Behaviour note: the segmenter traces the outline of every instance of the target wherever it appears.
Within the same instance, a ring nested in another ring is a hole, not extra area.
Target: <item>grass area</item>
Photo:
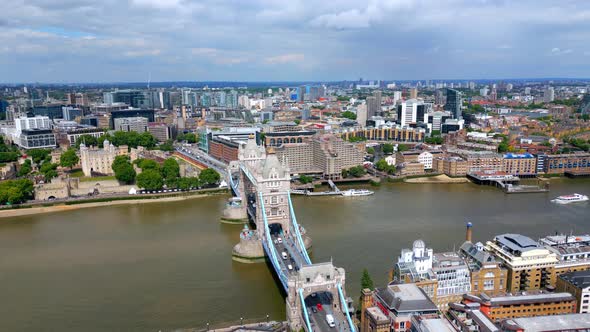
[[[76,169],[78,170],[73,170],[73,171],[69,173],[69,176],[73,178],[74,177],[79,178],[84,177],[84,174],[82,170],[80,169]]]
[[[81,176],[80,181],[84,182],[101,181],[112,180],[116,180],[116,177],[114,176],[102,176],[98,177],[82,177]]]

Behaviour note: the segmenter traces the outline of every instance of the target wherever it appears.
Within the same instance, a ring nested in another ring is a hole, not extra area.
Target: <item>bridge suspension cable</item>
[[[303,289],[299,287],[298,292],[302,308],[302,311],[304,315],[304,317],[308,332],[313,332],[309,318],[303,295]]]
[[[311,265],[312,263],[306,249],[305,244],[302,238],[294,211],[292,203],[291,198],[290,192],[287,193],[288,198],[289,206],[291,217],[292,222],[300,249],[302,255],[307,263]]]
[[[338,291],[340,300],[341,302],[341,310],[345,313],[351,332],[355,332],[355,327],[350,316],[347,303],[346,302],[343,294],[342,287],[340,283],[338,283],[337,286]]]
[[[259,192],[259,196],[261,208],[261,211],[263,218],[265,230],[265,241],[263,241],[263,245],[266,245],[267,253],[270,256],[271,262],[275,269],[286,291],[288,289],[287,278],[283,272],[281,268],[275,248],[272,243],[272,240],[270,235],[270,231],[266,214],[262,192]]]

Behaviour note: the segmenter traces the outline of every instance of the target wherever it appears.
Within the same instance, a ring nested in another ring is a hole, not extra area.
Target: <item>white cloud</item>
[[[171,9],[178,8],[181,4],[180,0],[132,0],[132,1],[135,5],[154,8],[161,9]]]
[[[161,50],[157,49],[152,49],[150,50],[134,50],[126,51],[122,54],[127,57],[140,57],[153,56],[157,56],[161,54]]]
[[[366,13],[362,13],[356,9],[349,10],[334,14],[329,14],[321,15],[312,20],[311,23],[312,26],[321,27],[341,29],[352,28],[369,28],[369,17]]]
[[[296,53],[292,53],[294,54],[286,54],[275,56],[265,58],[264,62],[268,64],[279,64],[294,63],[298,63],[302,62],[306,59],[305,58],[304,54]]]
[[[564,55],[568,54],[573,53],[573,51],[572,49],[568,49],[562,50],[560,48],[554,47],[553,49],[552,47],[550,54],[553,55]]]

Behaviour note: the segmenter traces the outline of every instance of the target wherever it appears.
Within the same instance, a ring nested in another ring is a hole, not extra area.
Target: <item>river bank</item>
[[[453,178],[443,174],[439,175],[426,177],[408,178],[403,181],[407,183],[428,184],[448,184],[467,183],[471,182],[467,178],[463,177]]]
[[[171,202],[188,200],[211,196],[212,195],[221,195],[226,193],[226,190],[212,189],[189,193],[183,193],[183,195],[140,196],[124,196],[106,197],[83,200],[76,200],[52,203],[38,203],[24,206],[17,208],[6,208],[0,210],[0,219],[5,218],[24,216],[47,213],[60,212],[96,207],[118,205],[126,205]]]

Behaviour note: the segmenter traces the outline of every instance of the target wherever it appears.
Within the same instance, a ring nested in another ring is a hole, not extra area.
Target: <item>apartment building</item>
[[[528,153],[518,154],[508,153],[503,155],[502,166],[502,171],[509,174],[522,177],[533,176],[537,175],[537,160],[532,154]]]
[[[496,236],[492,241],[487,242],[485,250],[496,256],[498,260],[502,262],[508,271],[506,286],[508,292],[513,292],[535,290],[551,287],[555,285],[555,275],[554,270],[555,266],[558,262],[557,255],[530,238],[519,234],[504,234]]]
[[[538,242],[557,255],[558,262],[554,268],[556,276],[569,272],[582,271],[590,269],[590,235],[565,235],[554,235],[545,237],[540,239]]]
[[[581,175],[590,174],[590,153],[584,153],[561,154],[555,155],[546,155],[544,162],[544,172],[548,174],[568,174],[575,175],[579,174]]]
[[[368,140],[385,141],[414,142],[424,142],[426,131],[422,128],[411,128],[407,127],[382,125],[378,127],[370,127],[366,128],[356,127],[348,129],[342,129],[335,132],[340,134],[344,140],[349,140],[354,137],[363,138]]]
[[[475,293],[483,293],[491,296],[505,292],[507,276],[508,272],[494,256],[488,252],[484,250],[484,246],[480,241],[474,244],[467,240],[460,248],[459,253],[465,260],[468,266],[470,272],[471,286],[471,291]]]
[[[561,292],[566,292],[572,294],[576,299],[578,313],[590,313],[590,270],[584,270],[586,271],[581,271],[565,273],[561,275],[557,278],[556,291]]]
[[[437,157],[433,159],[433,167],[434,171],[453,177],[458,177],[467,175],[467,161],[460,157],[454,156],[448,157]]]
[[[539,291],[492,297],[484,295],[475,295],[467,294],[463,296],[463,303],[467,304],[472,303],[479,303],[481,312],[493,321],[498,322],[507,319],[552,315],[569,314],[576,312],[576,299],[569,293],[562,292],[554,293]]]

